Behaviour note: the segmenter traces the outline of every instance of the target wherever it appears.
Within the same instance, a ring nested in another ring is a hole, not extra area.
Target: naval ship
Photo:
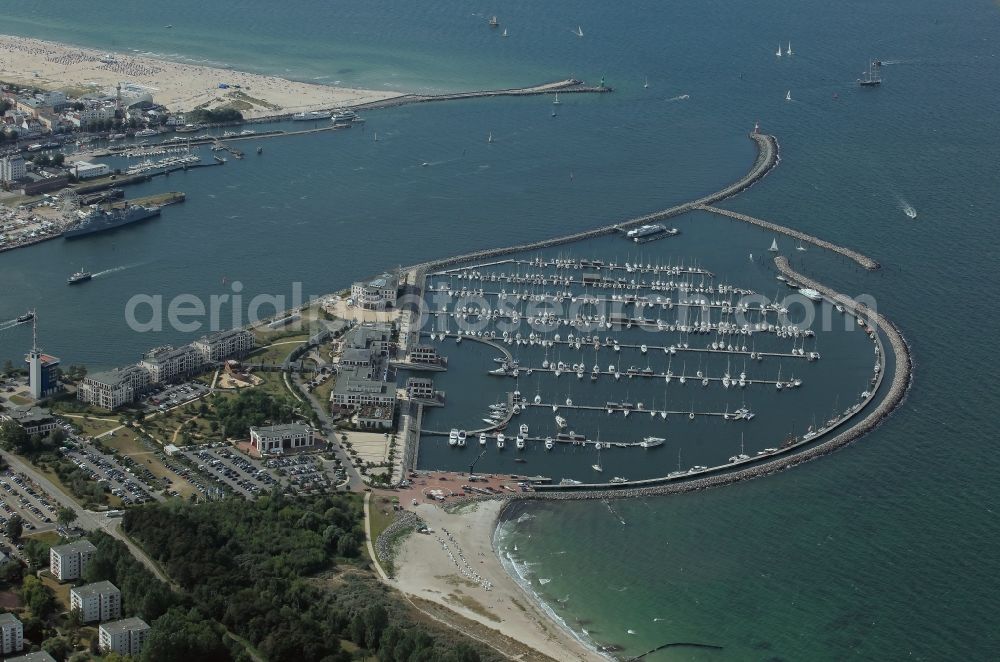
[[[65,231],[63,236],[68,239],[114,229],[160,215],[160,207],[147,207],[140,205],[135,205],[108,211],[96,209],[79,221],[71,226]]]

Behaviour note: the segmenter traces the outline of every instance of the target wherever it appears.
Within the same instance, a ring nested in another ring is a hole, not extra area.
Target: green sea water
[[[448,90],[524,84],[573,75],[596,82],[604,74],[615,94],[565,102],[554,121],[544,100],[490,100],[371,113],[366,131],[379,131],[377,148],[362,131],[269,142],[262,158],[142,187],[135,194],[180,188],[190,199],[157,221],[106,240],[55,242],[0,255],[0,319],[37,305],[45,348],[67,361],[107,366],[135,360],[143,348],[187,338],[182,333],[135,334],[122,323],[122,305],[136,291],[218,293],[224,278],[245,281],[248,291],[286,292],[292,280],[303,280],[307,292],[323,293],[397,264],[560,234],[668,206],[715,189],[745,171],[753,157],[745,132],[757,121],[780,140],[782,162],[771,175],[725,206],[817,234],[875,256],[885,267],[874,275],[813,251],[801,270],[850,294],[871,293],[911,343],[916,363],[912,388],[901,409],[875,431],[845,450],[766,479],[695,494],[627,502],[536,504],[500,529],[498,541],[546,604],[582,637],[636,654],[671,641],[722,645],[718,652],[671,649],[646,659],[820,660],[831,659],[993,659],[996,655],[1000,528],[995,501],[1000,463],[994,449],[997,294],[997,125],[999,8],[990,1],[764,2],[507,3],[501,8],[454,3],[242,3],[239,8],[180,0],[156,5],[25,5],[5,13],[2,31],[122,51],[133,49],[330,83],[397,89]],[[83,264],[89,268],[131,266],[69,293],[63,280]],[[854,83],[870,56],[884,60],[884,86],[862,91]],[[0,358],[19,358],[30,339],[23,329],[0,337]],[[495,12],[512,34],[505,41],[484,25]],[[790,40],[796,54],[777,59],[775,47]]]

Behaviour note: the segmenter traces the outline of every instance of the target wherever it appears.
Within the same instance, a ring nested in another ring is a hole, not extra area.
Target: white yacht
[[[640,443],[640,447],[647,449],[662,446],[665,442],[664,438],[650,436],[644,438]]]
[[[457,445],[458,441],[458,434],[459,434],[457,429],[451,429],[449,436],[449,445],[453,447]]]

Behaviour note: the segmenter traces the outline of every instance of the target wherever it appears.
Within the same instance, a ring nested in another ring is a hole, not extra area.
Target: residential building
[[[150,626],[141,619],[134,617],[101,624],[99,628],[99,641],[101,652],[113,652],[134,657],[138,657],[151,631]]]
[[[0,635],[2,635],[2,652],[4,655],[15,652],[20,652],[23,648],[23,627],[21,621],[11,613],[4,613],[0,615]]]
[[[55,418],[48,409],[33,407],[16,407],[5,413],[0,413],[0,421],[15,421],[30,436],[35,434],[44,435],[57,427]]]
[[[60,362],[58,358],[43,353],[35,347],[29,353],[25,360],[28,365],[29,377],[29,388],[33,398],[37,400],[44,398],[60,390],[57,368]]]
[[[6,662],[56,662],[54,658],[48,653],[44,651],[39,651],[31,653],[20,656],[10,658],[6,658]]]
[[[50,573],[60,581],[65,581],[77,579],[83,575],[88,564],[95,555],[97,551],[95,546],[87,540],[83,539],[50,548]]]
[[[150,376],[150,383],[163,383],[174,379],[188,377],[196,373],[202,365],[202,356],[200,352],[190,345],[177,348],[168,345],[156,348],[145,353],[139,365],[148,371]]]
[[[250,427],[251,446],[261,455],[277,453],[282,453],[289,450],[300,450],[314,447],[315,441],[314,430],[308,425],[302,424],[284,424],[280,425],[257,427]]]
[[[393,333],[393,327],[388,324],[376,324],[355,327],[345,342],[345,347],[362,348],[371,349],[373,356],[389,357],[393,350],[395,345],[392,339]]]
[[[232,357],[243,357],[253,349],[255,345],[254,335],[249,331],[244,329],[233,329],[231,330],[218,332],[204,336],[193,342],[192,345],[201,355],[203,362],[216,362]]]
[[[95,405],[108,410],[113,410],[126,404],[133,402],[150,386],[150,372],[139,365],[131,365],[122,368],[86,376],[77,393],[78,399]]]
[[[439,355],[435,347],[430,345],[418,345],[409,350],[407,358],[409,362],[444,367],[448,364],[446,358]]]
[[[435,396],[433,379],[412,377],[407,380],[406,385],[407,397],[411,399],[417,399],[432,400]]]
[[[355,304],[365,309],[382,311],[395,306],[397,297],[398,285],[398,279],[390,274],[385,273],[369,281],[360,281],[352,284],[351,296]]]
[[[79,179],[87,179],[99,177],[109,174],[110,170],[109,165],[97,163],[92,163],[84,161],[76,161],[68,165],[71,172]]]
[[[358,374],[358,368],[345,367],[339,374],[330,396],[332,408],[339,411],[357,410],[364,406],[385,406],[394,407],[396,398],[396,381],[384,381],[371,379],[364,374]]]
[[[373,358],[371,349],[365,348],[347,347],[342,352],[339,364],[341,368],[351,367],[356,368],[358,374],[365,374],[370,378],[373,372]]]
[[[25,162],[23,158],[19,156],[9,156],[0,158],[0,182],[7,183],[25,178],[27,172]]]
[[[70,609],[79,611],[83,623],[116,619],[121,618],[121,595],[119,589],[107,581],[103,581],[72,588],[70,592]]]

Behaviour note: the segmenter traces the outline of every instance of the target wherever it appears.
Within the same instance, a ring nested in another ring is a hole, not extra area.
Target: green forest
[[[262,658],[273,661],[343,661],[374,656],[385,662],[472,662],[497,659],[494,654],[472,647],[452,631],[433,629],[416,622],[394,594],[367,570],[367,560],[363,558],[362,500],[358,495],[343,494],[293,500],[277,494],[250,502],[230,500],[194,506],[177,500],[129,510],[124,517],[124,529],[157,561],[182,590],[186,599],[175,605],[161,594],[136,598],[152,613],[160,613],[144,661],[231,659],[247,654],[222,642],[226,631],[248,642]]]

